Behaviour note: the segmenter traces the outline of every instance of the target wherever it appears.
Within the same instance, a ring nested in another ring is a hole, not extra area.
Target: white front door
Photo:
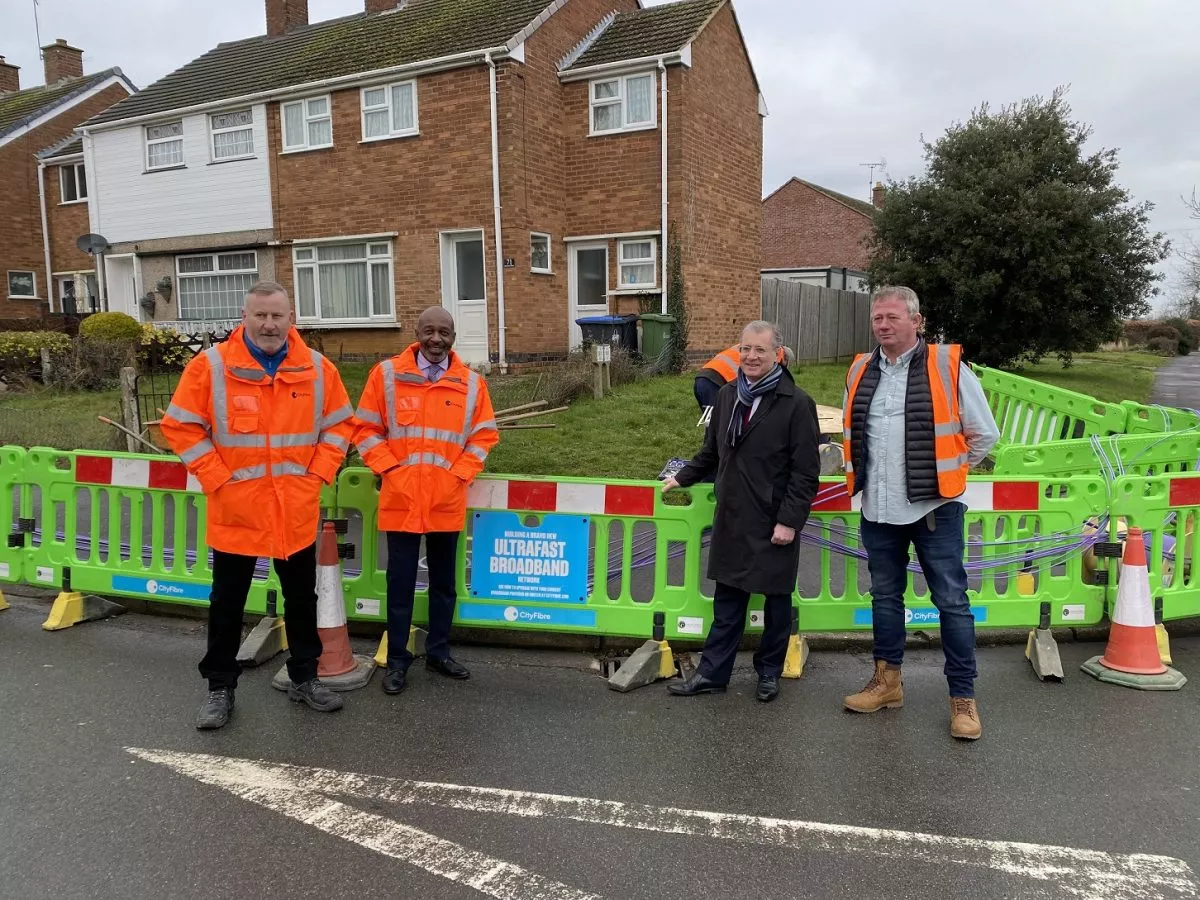
[[[132,256],[110,256],[105,258],[106,287],[109,311],[122,312],[140,320],[137,302],[134,261]]]
[[[606,242],[596,243],[577,243],[569,245],[568,264],[570,348],[574,349],[582,344],[582,331],[576,320],[582,317],[608,314],[608,246]]]
[[[456,340],[454,349],[466,364],[486,363],[488,359],[488,330],[483,231],[446,234],[442,235],[443,305],[455,320]]]

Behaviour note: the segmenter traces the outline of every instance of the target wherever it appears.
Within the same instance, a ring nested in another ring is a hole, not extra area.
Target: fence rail
[[[831,362],[850,359],[857,353],[870,351],[876,345],[870,328],[869,311],[870,304],[869,295],[773,278],[763,278],[761,282],[761,318],[777,323],[786,344],[794,350],[796,363]]]

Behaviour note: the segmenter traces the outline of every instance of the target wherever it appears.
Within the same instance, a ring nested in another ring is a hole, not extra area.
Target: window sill
[[[367,321],[361,320],[338,322],[310,321],[297,320],[296,325],[297,329],[322,330],[347,329],[370,329],[383,330],[388,329],[397,330],[401,328],[400,322],[392,321]]]
[[[6,300],[13,301],[37,302],[42,300],[42,298],[35,296],[9,295]]]
[[[179,165],[153,168],[148,168],[143,171],[143,174],[153,174],[163,172],[183,170],[187,168],[186,164]]]
[[[206,165],[211,166],[253,160],[257,159],[257,155],[250,155],[218,160],[212,160]]]
[[[416,131],[393,134],[378,137],[366,138],[359,141],[360,145],[365,144],[369,144],[402,139],[420,137],[420,131]]]
[[[279,155],[291,155],[316,152],[323,150],[330,150],[334,149],[334,144],[309,147],[286,149],[280,151]]]
[[[554,274],[553,270],[549,269],[545,269],[531,268],[531,274],[540,275],[552,275]]]
[[[57,205],[63,206],[82,205],[87,203],[87,198],[85,197],[80,199],[72,201],[62,201]]]
[[[658,126],[657,122],[647,124],[603,131],[589,131],[588,137],[605,137],[647,131],[657,130]]]
[[[630,288],[624,288],[612,290],[607,293],[608,296],[633,296],[641,294],[653,294],[662,293],[662,289],[655,286],[646,286],[648,287]]]

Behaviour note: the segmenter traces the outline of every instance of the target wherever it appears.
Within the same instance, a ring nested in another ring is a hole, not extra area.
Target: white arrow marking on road
[[[1164,900],[1200,897],[1200,884],[1186,861],[1159,855],[1123,854],[1021,842],[987,840],[628,803],[560,795],[416,781],[212,755],[126,747],[130,753],[315,826],[331,834],[406,861],[499,898],[583,898],[592,896],[380,816],[361,813],[328,798],[338,796],[539,818],[553,818],[646,831],[720,839],[807,851],[823,851],[988,869],[1041,882],[1037,896],[1076,897],[1092,900]],[[493,884],[487,878],[497,871],[507,880]]]

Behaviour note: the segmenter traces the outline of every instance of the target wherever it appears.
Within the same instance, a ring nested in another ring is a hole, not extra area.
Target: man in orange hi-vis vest
[[[740,363],[740,343],[721,352],[697,371],[694,383],[694,395],[702,412],[715,405],[717,394],[721,387],[735,379]],[[776,361],[786,367],[790,366],[792,358],[792,351],[787,346],[779,348],[775,357]]]
[[[387,669],[381,686],[388,695],[402,692],[413,657],[408,648],[421,543],[424,538],[429,579],[429,627],[426,649],[426,668],[458,680],[470,677],[467,668],[451,657],[448,636],[456,603],[456,567],[459,536],[466,524],[467,486],[482,470],[488,453],[500,439],[485,378],[468,368],[452,350],[455,338],[454,320],[446,310],[439,306],[426,309],[418,318],[415,343],[371,370],[357,412],[358,424],[354,441],[365,463],[382,478],[377,528],[386,533],[388,552],[386,580],[388,644]]]
[[[290,698],[320,711],[340,710],[344,701],[316,678],[322,647],[317,628],[316,543],[322,484],[332,484],[353,436],[353,411],[336,367],[321,354],[307,347],[295,328],[292,305],[283,286],[271,281],[252,286],[243,306],[242,323],[227,340],[199,354],[186,367],[161,425],[165,438],[201,486],[207,498],[206,537],[212,552],[212,588],[208,617],[207,651],[198,668],[209,684],[209,694],[195,722],[200,729],[222,728],[231,715],[240,667],[236,659],[246,600],[258,557],[270,558],[281,585],[290,658],[287,663]]]
[[[964,558],[964,496],[969,468],[981,462],[1000,436],[983,390],[956,344],[927,344],[920,335],[922,320],[917,294],[907,287],[889,286],[878,289],[872,298],[871,323],[879,349],[856,357],[849,370],[844,405],[844,429],[847,487],[851,497],[861,494],[861,536],[871,578],[874,674],[863,690],[844,699],[846,709],[864,714],[904,706],[901,672],[905,641],[905,605],[910,547],[914,548],[932,603],[936,606],[950,698],[950,732],[955,739],[979,739],[982,730],[974,690],[976,671],[974,617],[969,603]]]

